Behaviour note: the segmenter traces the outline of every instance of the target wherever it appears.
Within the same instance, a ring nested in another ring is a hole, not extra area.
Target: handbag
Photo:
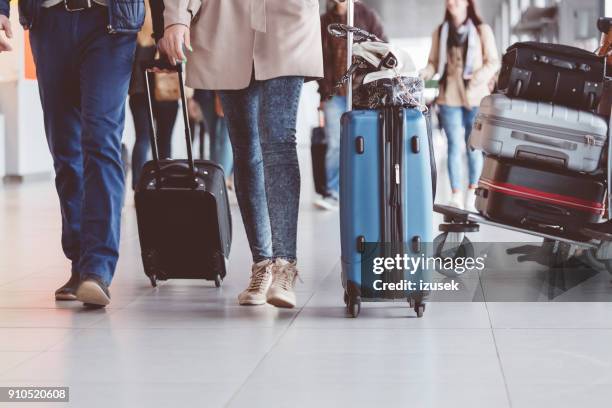
[[[154,81],[154,97],[157,102],[167,102],[176,101],[180,100],[180,92],[178,84],[178,74],[174,73],[156,73]]]
[[[384,106],[419,107],[424,111],[425,107],[422,102],[424,86],[423,80],[418,77],[415,65],[410,55],[406,51],[384,42],[373,35],[363,30],[341,24],[331,24],[328,28],[329,33],[335,37],[346,38],[348,32],[352,32],[354,37],[353,54],[352,64],[335,86],[332,92],[332,97],[353,76],[353,106],[360,109],[378,109]]]

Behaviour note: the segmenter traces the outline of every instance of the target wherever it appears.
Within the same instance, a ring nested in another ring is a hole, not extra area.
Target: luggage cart
[[[434,253],[436,257],[444,254],[453,258],[474,256],[474,248],[467,234],[478,232],[481,225],[488,225],[542,238],[547,242],[553,244],[553,263],[563,263],[578,251],[584,251],[591,262],[604,268],[612,274],[612,221],[610,216],[607,224],[585,225],[576,232],[570,232],[557,226],[508,224],[501,221],[490,219],[478,213],[474,213],[443,205],[434,205],[434,211],[444,216],[444,222],[438,227],[442,233],[434,241]],[[607,174],[608,186],[607,201],[608,215],[612,207],[612,186],[610,182],[612,178],[612,118],[608,130],[608,165]],[[608,225],[607,229],[601,228],[602,225]]]
[[[579,234],[569,234],[560,229],[549,227],[531,228],[527,226],[510,225],[484,217],[480,214],[442,205],[434,205],[434,211],[444,216],[444,221],[438,228],[442,232],[434,241],[434,256],[439,257],[441,256],[455,258],[474,256],[474,247],[467,235],[480,231],[480,225],[488,225],[538,237],[543,238],[546,243],[552,244],[553,256],[552,263],[559,264],[565,262],[579,251],[584,251],[590,262],[608,270],[612,275],[612,231],[606,232],[584,227]],[[439,272],[449,277],[459,276],[446,270]]]

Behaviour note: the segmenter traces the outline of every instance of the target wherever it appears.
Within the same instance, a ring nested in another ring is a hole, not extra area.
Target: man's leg
[[[125,34],[111,35],[107,33],[108,10],[104,7],[95,7],[79,13],[77,36],[80,40],[78,48],[79,62],[79,79],[81,87],[82,148],[84,160],[84,191],[82,208],[80,273],[82,282],[77,293],[78,300],[100,306],[110,302],[107,287],[112,280],[118,258],[121,217],[124,194],[124,180],[121,158],[121,142],[125,116],[125,104],[135,51],[136,34]]]
[[[135,141],[132,154],[132,188],[135,189],[138,184],[142,169],[147,159],[148,153],[150,149],[150,137],[151,127],[149,121],[149,114],[144,94],[139,94],[130,95],[129,101],[130,109],[132,113],[135,130]]]
[[[158,146],[160,158],[172,158],[172,136],[177,116],[179,103],[176,101],[165,101],[155,103],[155,115],[156,121]]]
[[[56,188],[59,196],[62,219],[62,245],[65,255],[72,263],[72,277],[66,284],[56,291],[56,300],[74,300],[79,277],[81,208],[83,191],[82,169],[79,81],[75,79],[75,72],[73,63],[72,18],[65,10],[54,8],[42,9],[38,23],[30,32],[32,50],[36,65],[39,90],[44,117],[45,130],[49,148],[54,162]]]

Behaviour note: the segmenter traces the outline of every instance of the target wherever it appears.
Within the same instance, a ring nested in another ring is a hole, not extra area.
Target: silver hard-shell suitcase
[[[595,114],[549,103],[528,101],[520,99],[512,99],[502,94],[494,94],[483,99],[470,138],[470,145],[475,149],[481,150],[490,155],[506,158],[513,158],[545,163],[551,166],[565,168],[572,171],[591,173],[600,168],[602,156],[607,139],[608,125],[605,119]]]

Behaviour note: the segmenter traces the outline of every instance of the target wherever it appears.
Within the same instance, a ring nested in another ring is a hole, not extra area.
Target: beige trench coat
[[[478,28],[481,44],[476,51],[473,76],[464,90],[463,79],[459,77],[460,84],[449,84],[460,91],[447,93],[443,86],[440,90],[440,96],[437,103],[452,106],[463,106],[467,108],[478,107],[482,99],[491,93],[489,86],[491,81],[500,67],[500,61],[494,35],[491,27],[486,24],[482,24]],[[440,29],[438,28],[432,33],[432,45],[427,67],[421,72],[421,76],[426,80],[430,79],[437,73],[439,56],[439,39]],[[449,64],[455,63],[449,57]],[[459,72],[464,69],[460,66]]]
[[[256,80],[264,80],[284,76],[303,76],[310,80],[323,77],[323,60],[318,0],[164,0],[165,7],[164,18],[166,28],[177,23],[191,27],[191,44],[194,52],[187,52],[187,86],[198,89],[222,90],[243,89],[249,85],[254,67]]]

